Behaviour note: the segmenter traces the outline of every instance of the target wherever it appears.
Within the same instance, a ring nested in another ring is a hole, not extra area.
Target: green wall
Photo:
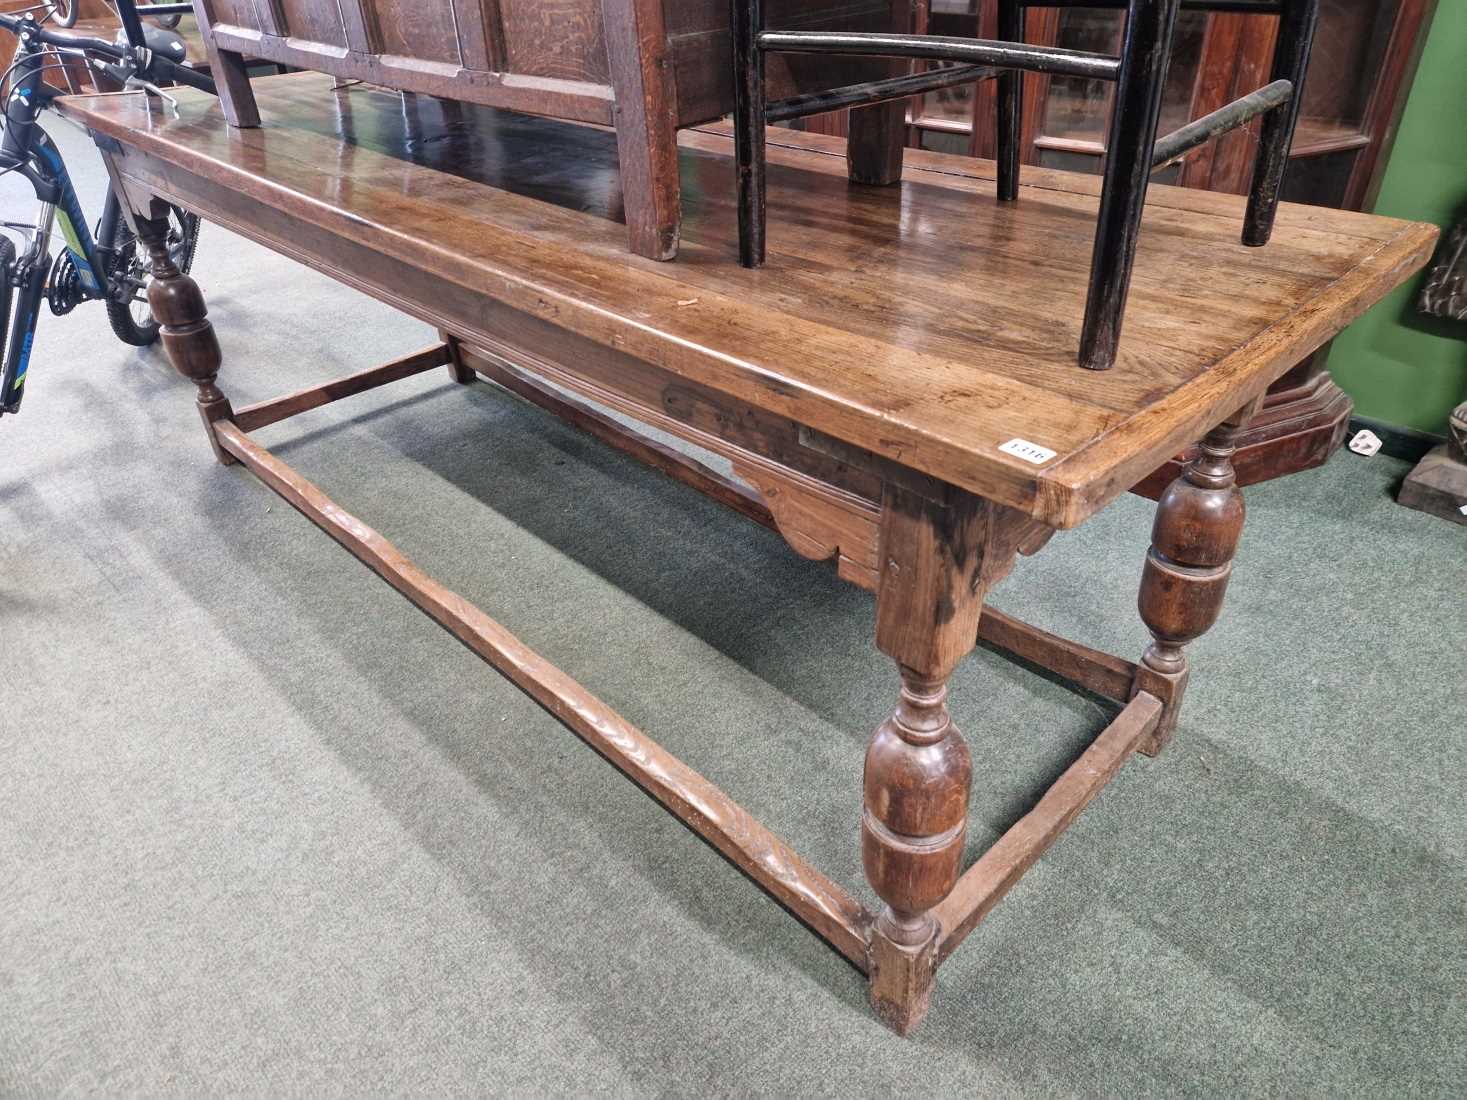
[[[1359,415],[1427,432],[1444,433],[1449,410],[1467,397],[1467,323],[1419,315],[1414,304],[1425,276],[1419,276],[1384,300],[1336,339],[1328,364],[1336,382],[1354,398]],[[1467,0],[1440,0],[1425,46],[1375,208],[1378,214],[1431,222],[1444,227],[1467,217]]]

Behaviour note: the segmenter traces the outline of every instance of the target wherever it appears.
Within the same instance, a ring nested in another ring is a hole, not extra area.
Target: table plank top
[[[769,266],[755,271],[738,266],[731,139],[719,126],[682,133],[683,238],[679,260],[660,264],[626,252],[614,136],[605,130],[354,86],[334,91],[329,77],[303,73],[255,80],[264,125],[245,131],[227,129],[215,99],[182,89],[177,116],[138,94],[71,97],[63,113],[174,170],[252,195],[311,230],[310,241],[350,240],[378,252],[405,281],[419,270],[798,422],[819,432],[1064,527],[1077,524],[1227,416],[1426,263],[1438,232],[1430,225],[1284,203],[1272,243],[1257,250],[1241,246],[1242,198],[1164,186],[1151,188],[1117,365],[1105,373],[1086,371],[1075,363],[1100,183],[1095,177],[1025,168],[1018,202],[996,202],[991,163],[910,150],[900,187],[848,185],[839,139],[771,130]],[[1056,452],[1043,466],[998,450],[1016,438]]]

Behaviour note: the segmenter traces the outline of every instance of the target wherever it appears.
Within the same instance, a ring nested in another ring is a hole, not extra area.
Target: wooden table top
[[[1019,202],[996,203],[991,163],[910,150],[901,187],[849,186],[839,139],[771,130],[769,265],[755,272],[738,266],[731,141],[718,127],[682,133],[683,243],[679,260],[659,264],[627,253],[613,135],[601,129],[392,94],[360,85],[334,92],[328,77],[304,73],[255,80],[264,123],[260,130],[230,131],[212,98],[181,88],[177,118],[135,93],[63,100],[63,113],[171,168],[254,196],[304,227],[298,252],[325,253],[335,238],[364,244],[405,282],[420,270],[852,444],[1063,527],[1075,525],[1252,398],[1427,261],[1438,233],[1433,226],[1285,203],[1271,244],[1258,250],[1241,246],[1242,198],[1163,186],[1151,188],[1117,366],[1104,373],[1075,364],[1100,182],[1093,177],[1025,168]],[[1017,438],[1057,452],[1041,467],[998,450]]]

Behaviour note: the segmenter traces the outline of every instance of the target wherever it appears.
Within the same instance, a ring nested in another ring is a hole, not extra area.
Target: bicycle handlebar
[[[120,60],[127,60],[127,48],[103,40],[63,31],[49,30],[30,20],[0,14],[0,28],[18,36],[27,29],[39,42],[60,48],[91,51],[104,54]]]
[[[98,54],[113,59],[141,77],[165,83],[176,83],[217,95],[217,88],[211,77],[191,68],[178,64],[154,51],[146,51],[146,61],[130,47],[74,33],[46,29],[30,21],[0,14],[0,27],[18,36],[26,29],[40,42],[57,48]]]
[[[218,96],[217,87],[211,76],[185,65],[180,65],[170,60],[154,54],[152,63],[148,70],[164,82],[185,85],[205,92],[211,95]]]

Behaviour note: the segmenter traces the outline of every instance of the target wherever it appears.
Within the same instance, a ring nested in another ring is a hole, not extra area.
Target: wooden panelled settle
[[[258,127],[261,118],[245,73],[245,58],[254,57],[402,90],[570,120],[611,125],[617,128],[626,217],[632,251],[656,260],[672,259],[677,253],[681,217],[675,129],[718,119],[733,106],[728,0],[193,0],[227,118],[236,127]],[[909,25],[911,0],[770,0],[770,25],[784,29],[892,30]],[[818,89],[886,73],[886,62],[795,56],[771,61],[770,83],[777,95]],[[863,164],[900,163],[903,135],[881,125],[882,116],[854,116],[856,174],[890,174]]]

